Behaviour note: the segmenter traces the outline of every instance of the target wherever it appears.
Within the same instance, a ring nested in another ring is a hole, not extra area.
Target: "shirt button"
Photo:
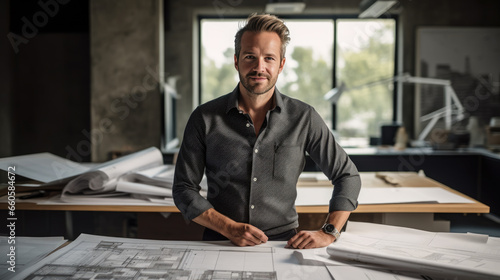
[[[253,205],[251,205],[250,208],[253,209],[256,207]]]
[[[250,127],[250,124],[248,123],[246,123],[246,127]]]
[[[254,152],[257,153],[258,153],[258,149],[255,149]]]
[[[255,178],[254,176],[253,181],[256,182],[257,180],[256,176]]]

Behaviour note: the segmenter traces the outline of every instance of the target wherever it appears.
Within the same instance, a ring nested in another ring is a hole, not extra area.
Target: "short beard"
[[[246,76],[255,76],[264,77],[268,78],[269,82],[271,83],[268,88],[261,92],[256,92],[250,85],[247,81],[248,80],[244,78],[238,70],[238,76],[239,74],[240,81],[243,86],[249,93],[257,95],[261,95],[266,93],[268,92],[275,86],[277,79],[274,81],[271,80],[269,76],[265,75],[258,74],[254,73],[250,73],[250,74]]]

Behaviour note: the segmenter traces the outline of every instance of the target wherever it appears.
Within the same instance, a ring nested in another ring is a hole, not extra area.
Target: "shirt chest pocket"
[[[288,181],[292,180],[296,181],[298,177],[302,171],[304,166],[305,159],[300,145],[286,144],[280,144],[274,146],[273,173],[273,179],[280,180]]]

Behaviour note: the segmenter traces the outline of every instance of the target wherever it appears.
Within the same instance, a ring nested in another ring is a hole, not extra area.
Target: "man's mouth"
[[[248,78],[252,79],[250,80],[259,81],[266,81],[268,78],[265,76],[248,76]]]

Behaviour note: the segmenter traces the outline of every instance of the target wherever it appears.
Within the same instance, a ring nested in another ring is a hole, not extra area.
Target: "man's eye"
[[[248,55],[244,58],[249,59],[253,59],[254,57],[255,56]]]
[[[276,60],[272,57],[268,57],[265,59],[270,60]]]

